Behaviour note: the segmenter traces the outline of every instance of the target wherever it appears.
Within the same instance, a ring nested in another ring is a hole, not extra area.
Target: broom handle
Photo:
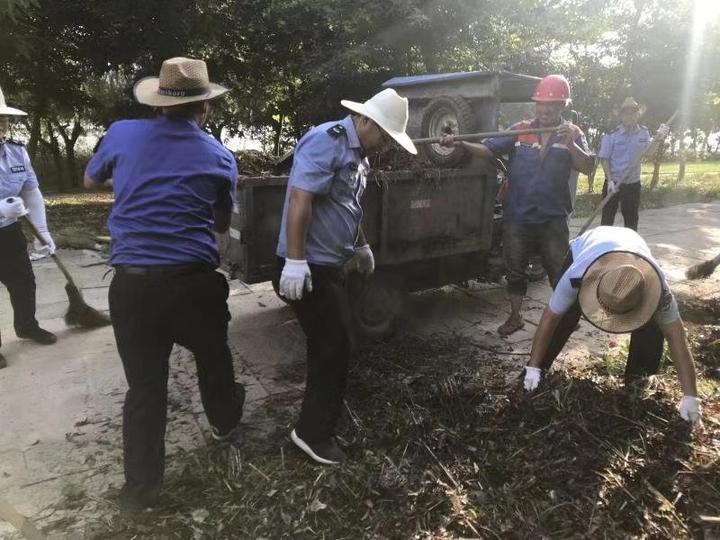
[[[596,208],[586,221],[580,230],[577,235],[578,237],[584,233],[590,226],[596,217],[613,197],[617,195],[618,190],[615,191],[606,195],[606,196]],[[631,174],[634,169],[641,163],[643,157],[640,153],[626,170],[618,184],[618,188]],[[664,124],[670,125],[679,113],[679,110],[676,110]]]
[[[71,285],[75,286],[74,280],[69,272],[60,258],[53,253],[51,257],[65,277],[66,279]],[[37,228],[27,216],[23,216],[25,224],[29,227],[33,234],[43,246],[49,247],[48,243],[42,236]]]
[[[555,127],[538,128],[515,130],[496,131],[488,132],[482,132],[469,134],[453,135],[453,141],[466,141],[494,137],[512,137],[522,135],[549,133],[558,131],[561,126],[553,126]],[[443,137],[432,137],[426,138],[413,139],[412,142],[417,145],[428,144],[436,144],[440,142]]]

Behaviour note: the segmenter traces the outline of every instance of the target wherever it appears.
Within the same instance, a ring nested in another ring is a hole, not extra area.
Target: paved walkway
[[[99,499],[108,487],[121,485],[122,475],[120,416],[125,383],[110,327],[90,332],[66,328],[62,318],[67,305],[61,275],[49,260],[34,264],[38,285],[38,316],[45,327],[58,333],[59,343],[49,348],[15,340],[7,292],[0,288],[0,326],[9,367],[0,371],[0,492],[17,510],[46,526],[72,515],[91,515],[103,501]],[[298,400],[302,389],[301,378],[282,376],[305,355],[303,336],[289,309],[277,299],[268,283],[248,288],[234,281],[230,297],[231,321],[230,336],[238,378],[248,386],[248,403],[245,419],[251,429],[262,431],[275,425],[260,405],[270,399]],[[471,335],[480,342],[507,352],[526,353],[549,290],[546,284],[532,284],[529,294],[526,329],[503,341],[494,332],[508,312],[502,286],[473,283],[467,290],[454,286],[412,295],[405,331],[423,333],[450,331]],[[686,267],[720,252],[720,203],[686,205],[642,212],[640,231],[648,240],[677,293],[707,297],[720,292],[720,275],[692,284],[683,280]],[[179,348],[173,352],[169,405],[168,452],[170,457],[182,449],[193,449],[208,442],[208,428],[197,393],[192,358]],[[97,252],[65,251],[60,253],[73,271],[88,303],[100,309],[107,309],[108,271]],[[605,351],[609,339],[583,323],[563,357],[565,363]],[[63,510],[64,502],[83,493],[88,501],[82,509]],[[11,529],[0,521],[0,538],[12,538]],[[527,357],[518,354],[510,356],[520,369]],[[572,226],[576,232],[583,220],[575,220]]]

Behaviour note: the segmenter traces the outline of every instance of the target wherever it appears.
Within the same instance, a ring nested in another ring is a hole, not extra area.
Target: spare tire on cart
[[[467,100],[461,97],[454,97],[445,96],[432,99],[423,111],[421,126],[422,137],[440,137],[450,134],[454,135],[472,133],[476,131],[477,123],[476,115]],[[443,147],[438,144],[421,145],[423,155],[431,162],[440,167],[452,167],[460,165],[468,156],[468,152],[463,147],[455,147],[449,148]]]

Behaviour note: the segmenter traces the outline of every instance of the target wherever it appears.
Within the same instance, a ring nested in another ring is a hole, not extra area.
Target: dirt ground
[[[523,413],[516,395],[517,376],[526,360],[533,333],[550,289],[541,282],[530,287],[525,329],[504,340],[494,332],[507,314],[503,285],[471,282],[468,287],[451,286],[411,295],[405,321],[396,339],[367,349],[353,369],[341,435],[349,447],[351,464],[332,474],[310,464],[289,445],[286,436],[302,396],[305,340],[289,309],[277,299],[268,283],[250,287],[233,281],[229,304],[233,315],[229,335],[238,380],[247,385],[248,399],[244,421],[248,446],[229,456],[212,445],[199,399],[191,356],[180,347],[173,351],[170,385],[167,485],[162,509],[130,522],[118,515],[115,494],[122,481],[121,406],[126,385],[110,328],[88,332],[65,328],[61,318],[66,307],[61,276],[48,260],[35,262],[40,320],[61,338],[54,347],[40,347],[15,339],[6,291],[0,288],[0,327],[8,368],[0,371],[0,493],[12,506],[38,524],[49,538],[86,538],[373,537],[377,538],[522,537],[521,530],[547,537],[588,536],[667,535],[716,537],[719,532],[701,518],[720,514],[700,504],[696,485],[686,479],[704,479],[709,503],[720,490],[716,472],[720,442],[717,387],[713,378],[719,362],[716,324],[720,275],[696,283],[684,280],[684,268],[720,252],[720,203],[687,205],[643,212],[640,229],[662,264],[686,314],[698,356],[707,415],[705,435],[696,440],[678,432],[674,406],[679,393],[671,369],[663,377],[655,399],[630,404],[615,382],[627,338],[606,336],[583,322],[556,366],[550,389],[536,399],[538,415]],[[104,253],[92,250],[62,250],[91,305],[106,309],[108,279]],[[512,473],[542,454],[545,447],[565,448],[568,461],[545,455],[531,475]],[[18,538],[11,526],[0,522],[0,538]],[[522,494],[542,494],[547,498],[531,507]],[[583,472],[592,469],[606,476],[591,481]],[[568,475],[547,475],[542,470],[568,470]],[[594,494],[587,504],[579,494],[590,489]],[[652,517],[653,529],[640,517],[644,512]],[[578,476],[579,487],[566,483],[571,475]],[[694,461],[714,448],[707,462]],[[619,481],[631,495],[611,486]]]

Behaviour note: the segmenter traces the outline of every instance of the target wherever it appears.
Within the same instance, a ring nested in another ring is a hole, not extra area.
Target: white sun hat
[[[28,116],[25,112],[15,108],[7,106],[4,95],[1,88],[0,90],[0,116]]]
[[[202,60],[180,57],[176,57],[164,61],[161,67],[159,77],[146,77],[137,82],[134,88],[134,95],[139,103],[155,107],[168,107],[188,103],[215,99],[230,90],[218,84],[210,82],[206,63]]]
[[[341,105],[372,120],[407,151],[412,154],[417,154],[416,148],[406,131],[409,114],[408,109],[408,99],[398,95],[394,89],[385,89],[363,103],[346,100],[341,100]]]

